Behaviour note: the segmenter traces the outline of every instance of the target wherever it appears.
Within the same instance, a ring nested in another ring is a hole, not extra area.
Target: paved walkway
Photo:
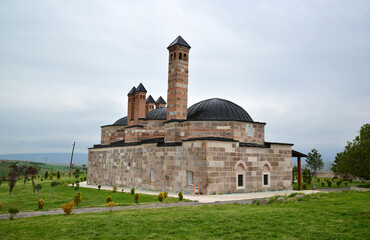
[[[263,192],[241,193],[226,194],[214,195],[202,195],[198,196],[190,195],[184,195],[184,199],[193,201],[197,201],[201,203],[210,203],[214,202],[233,201],[245,200],[252,199],[269,198],[273,196],[280,195],[288,195],[292,193],[300,192],[304,192],[305,194],[309,194],[314,193],[319,191],[315,190],[310,190],[300,191],[286,190],[284,191],[269,191]],[[153,195],[157,195],[161,192],[157,191],[149,191],[145,190],[135,189],[135,192],[142,194]],[[85,182],[81,182],[79,187],[98,189],[97,185],[89,185]],[[101,186],[101,190],[112,190],[112,186]],[[124,189],[124,192],[130,192],[130,188],[122,188],[119,187],[117,191],[119,192]],[[169,193],[168,196],[171,197],[178,198],[177,193]]]

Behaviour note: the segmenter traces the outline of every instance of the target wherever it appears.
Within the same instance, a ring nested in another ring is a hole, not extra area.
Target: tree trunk
[[[38,203],[39,201],[39,189],[38,191]]]
[[[35,193],[34,184],[34,176],[32,174],[32,183],[33,189],[33,193]]]
[[[55,187],[53,187],[53,198],[54,200]]]

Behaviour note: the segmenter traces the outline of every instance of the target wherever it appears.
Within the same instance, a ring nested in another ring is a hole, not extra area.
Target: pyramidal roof
[[[156,103],[159,104],[166,104],[166,102],[161,96],[157,99]]]
[[[137,88],[136,87],[136,92],[145,92],[146,93],[147,91],[141,82]]]
[[[167,49],[171,48],[172,46],[179,45],[189,48],[191,48],[191,46],[179,35],[168,47]]]
[[[151,103],[155,103],[155,100],[153,99],[151,95],[149,95],[149,96],[146,100],[147,104],[148,102]]]
[[[136,87],[133,87],[128,94],[129,95],[131,95],[135,93],[136,91]]]

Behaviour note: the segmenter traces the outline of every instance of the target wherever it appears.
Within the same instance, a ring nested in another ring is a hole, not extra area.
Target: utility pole
[[[73,145],[71,157],[70,163],[69,176],[70,177],[71,177],[71,173],[72,165],[73,155],[75,146],[75,142],[74,141]]]

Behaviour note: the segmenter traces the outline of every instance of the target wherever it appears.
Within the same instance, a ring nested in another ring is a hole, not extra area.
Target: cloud
[[[189,106],[205,98],[218,97],[230,100],[245,108],[255,121],[266,122],[266,140],[295,143],[294,149],[305,152],[317,147],[326,160],[333,160],[336,152],[341,151],[347,140],[353,139],[361,125],[369,121],[370,57],[370,4],[366,1],[347,2],[311,1],[265,1],[261,2],[195,1],[104,1],[16,1],[1,1],[0,6],[0,30],[2,34],[0,49],[0,153],[41,152],[69,152],[73,141],[78,141],[78,151],[87,153],[87,148],[99,142],[100,132],[99,126],[112,123],[126,114],[127,91],[142,82],[153,97],[166,96],[167,86],[167,46],[180,33],[192,47],[190,51],[189,88]]]

